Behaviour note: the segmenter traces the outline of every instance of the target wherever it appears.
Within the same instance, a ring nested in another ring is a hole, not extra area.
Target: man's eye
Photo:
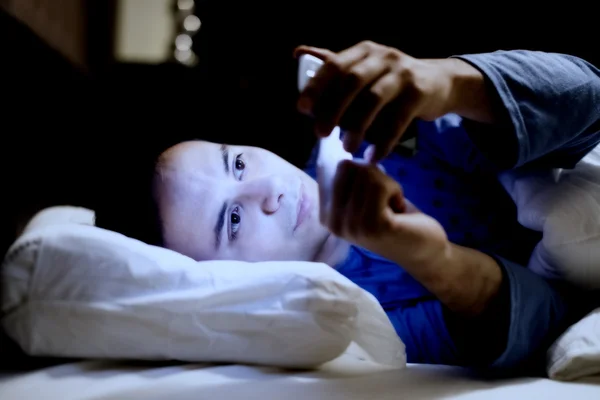
[[[241,217],[237,206],[231,213],[230,218],[230,224],[231,236],[233,240],[237,237],[237,233],[239,229],[241,221]]]
[[[236,179],[241,180],[243,176],[243,173],[245,169],[245,163],[242,158],[242,153],[235,158],[234,165],[234,175]]]

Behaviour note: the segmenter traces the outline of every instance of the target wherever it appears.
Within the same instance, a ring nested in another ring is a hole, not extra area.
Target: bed
[[[538,378],[525,378],[494,380],[484,379],[464,369],[444,366],[431,366],[400,363],[395,367],[369,361],[355,353],[339,350],[341,354],[317,368],[295,369],[254,366],[244,363],[199,363],[195,362],[98,360],[107,352],[137,356],[140,349],[146,352],[160,349],[161,345],[132,349],[141,341],[139,335],[118,329],[117,314],[104,314],[102,318],[113,318],[113,323],[89,327],[90,320],[74,318],[60,320],[61,307],[41,310],[34,325],[41,333],[37,340],[25,338],[20,345],[31,353],[64,353],[66,346],[79,361],[52,361],[20,370],[0,369],[0,399],[120,400],[151,399],[183,400],[194,399],[396,399],[400,398],[421,399],[600,399],[600,376],[597,372],[600,365],[600,342],[586,348],[573,348],[573,353],[557,356],[576,361],[574,365],[562,362],[562,377],[570,382]],[[72,254],[86,243],[85,253],[104,254],[117,243],[126,243],[131,252],[137,245],[135,265],[142,263],[144,271],[154,268],[143,263],[145,251],[156,262],[156,251],[164,251],[91,227],[93,215],[89,210],[59,207],[42,212],[30,221],[20,243],[46,241],[39,249],[54,261],[50,275],[44,275],[43,260],[36,250],[27,255],[26,246],[15,245],[13,253],[20,255],[12,261],[16,268],[4,268],[4,272],[17,271],[12,278],[23,277],[32,254],[39,258],[32,266],[38,268],[37,283],[42,275],[50,284],[42,284],[39,291],[29,284],[25,285],[28,300],[35,294],[62,286],[61,293],[75,293],[79,306],[87,304],[81,300],[82,293],[88,296],[101,285],[96,268],[91,266],[96,280],[88,289],[81,285],[86,263],[80,257],[77,262],[79,282],[67,280],[60,254]],[[599,312],[567,334],[563,341],[569,344],[580,342],[591,343],[596,339],[588,333],[596,332],[600,316]],[[304,323],[290,326],[294,333],[305,328],[308,336],[319,327]],[[396,345],[391,341],[383,342],[380,325],[376,330],[379,349],[386,342],[385,353]],[[141,293],[139,274],[124,286]],[[586,378],[575,380],[569,365],[585,370]],[[337,344],[344,331],[331,337],[320,335],[331,344]],[[10,369],[12,356],[0,352],[0,357]],[[34,313],[22,319],[23,331],[34,331],[25,326]],[[213,341],[214,349],[220,354],[228,350]],[[89,247],[94,239],[102,251],[94,251]],[[39,338],[54,336],[54,340],[40,344]],[[18,279],[12,282],[17,294],[21,291]],[[367,299],[352,298],[353,302],[369,304]],[[285,357],[299,357],[292,348]],[[288,314],[280,314],[277,318],[292,321]],[[376,309],[364,309],[363,314],[372,315]],[[132,271],[123,261],[115,264]],[[182,345],[183,350],[193,354],[193,349]],[[96,330],[96,340],[86,337]],[[147,300],[153,296],[147,291],[142,293]],[[98,345],[98,337],[103,337],[104,347]],[[159,351],[151,356],[169,357]],[[157,268],[155,273],[164,274],[165,268]],[[326,326],[326,333],[331,335],[331,326]],[[348,292],[350,297],[362,292]],[[67,287],[74,282],[75,291]],[[203,354],[193,356],[202,360]],[[156,336],[149,342],[162,339]],[[327,345],[320,353],[333,346]],[[385,361],[385,356],[374,354]],[[581,363],[587,356],[588,364]],[[562,351],[570,347],[563,344]],[[260,274],[255,269],[251,275]]]
[[[600,398],[600,377],[569,383],[529,378],[490,381],[479,379],[459,368],[435,366],[409,365],[403,370],[392,369],[341,357],[315,371],[287,371],[279,369],[236,365],[167,364],[122,363],[95,361],[69,363],[46,368],[31,372],[0,375],[0,399],[15,399],[107,400],[164,399],[175,400],[210,399],[355,399],[478,399],[576,399],[580,400]]]

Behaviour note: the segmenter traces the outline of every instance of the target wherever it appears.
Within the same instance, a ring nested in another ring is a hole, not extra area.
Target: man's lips
[[[295,226],[293,230],[297,230],[306,219],[309,215],[310,210],[311,206],[311,202],[306,193],[306,189],[304,185],[305,184],[301,184],[300,193],[298,202],[297,207],[297,217]]]

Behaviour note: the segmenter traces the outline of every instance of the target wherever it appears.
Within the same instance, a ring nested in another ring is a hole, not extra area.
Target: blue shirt
[[[488,366],[501,369],[516,368],[543,353],[548,345],[565,327],[571,317],[585,311],[580,307],[573,311],[570,294],[524,268],[534,247],[540,240],[541,234],[525,228],[518,223],[515,205],[496,178],[500,171],[511,168],[571,168],[600,141],[600,71],[584,61],[570,56],[540,52],[512,51],[459,57],[480,69],[497,92],[499,110],[504,110],[504,119],[493,127],[475,123],[454,115],[448,115],[433,122],[418,122],[419,151],[416,156],[406,159],[395,153],[382,162],[388,174],[402,184],[405,195],[418,207],[441,223],[452,242],[492,254],[503,268],[509,301],[508,330],[501,355]],[[448,331],[442,304],[418,282],[397,265],[363,249],[352,247],[344,262],[337,266],[338,271],[377,298],[406,346],[408,361],[421,363],[466,364],[465,359]]]

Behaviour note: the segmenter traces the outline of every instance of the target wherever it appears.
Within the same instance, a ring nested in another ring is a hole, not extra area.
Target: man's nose
[[[286,191],[286,180],[282,177],[273,175],[271,176],[259,178],[252,181],[247,181],[246,191],[246,195],[260,205],[262,211],[267,214],[272,214],[278,211],[280,207]]]

